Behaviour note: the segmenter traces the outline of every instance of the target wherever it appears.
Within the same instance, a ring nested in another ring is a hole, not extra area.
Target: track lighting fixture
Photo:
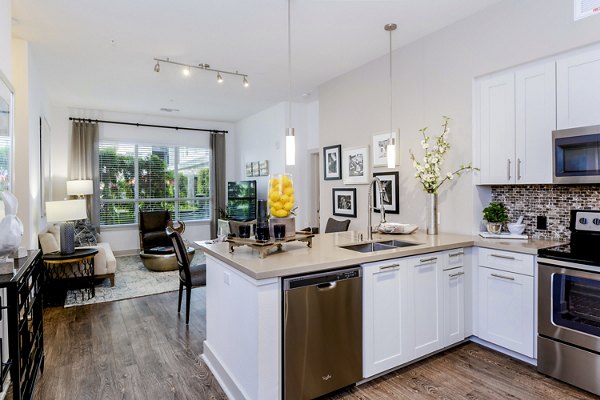
[[[196,64],[198,65],[184,63],[173,61],[168,58],[164,59],[158,58],[153,59],[157,62],[154,66],[154,71],[158,73],[161,69],[160,62],[170,64],[178,65],[183,67],[182,74],[187,77],[191,74],[191,68],[207,71],[216,72],[217,74],[217,83],[224,83],[223,74],[238,76],[243,77],[243,86],[247,88],[249,86],[248,75],[243,73],[239,73],[237,70],[234,72],[222,70],[211,68],[209,64],[204,63]]]

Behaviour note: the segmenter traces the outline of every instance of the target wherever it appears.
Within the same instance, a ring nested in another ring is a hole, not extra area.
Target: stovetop
[[[578,263],[600,267],[600,211],[592,210],[571,210],[571,217],[570,225],[571,235],[571,242],[566,244],[539,250],[538,255],[542,257],[570,262]]]

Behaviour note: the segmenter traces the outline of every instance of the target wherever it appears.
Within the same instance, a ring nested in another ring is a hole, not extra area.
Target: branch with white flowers
[[[431,138],[426,135],[427,127],[420,129],[419,131],[423,137],[421,144],[425,154],[422,162],[417,160],[411,149],[409,151],[415,172],[415,176],[421,183],[425,191],[429,193],[437,193],[442,184],[447,181],[459,176],[463,173],[479,169],[474,167],[470,164],[461,165],[458,169],[453,172],[447,172],[442,180],[441,167],[444,160],[444,156],[450,148],[450,143],[446,140],[450,130],[448,126],[450,118],[443,115],[442,133],[433,139],[433,145],[430,145]]]

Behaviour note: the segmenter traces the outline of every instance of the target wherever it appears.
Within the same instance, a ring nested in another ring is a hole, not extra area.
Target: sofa
[[[100,241],[101,239],[99,235],[94,233],[94,240],[89,240],[85,241],[79,240],[79,244],[86,244],[88,245],[77,246],[77,239],[76,243],[77,248],[96,248],[98,251],[94,258],[94,274],[96,278],[101,279],[106,278],[110,279],[111,286],[114,286],[115,273],[116,269],[116,260],[109,243]],[[38,233],[38,240],[43,254],[60,251],[60,232],[59,225],[50,225],[46,232]],[[89,245],[93,243],[97,243],[94,245]]]

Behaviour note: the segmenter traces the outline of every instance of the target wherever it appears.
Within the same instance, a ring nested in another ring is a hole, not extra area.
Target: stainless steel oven
[[[568,129],[553,131],[553,182],[563,184],[596,183],[600,183],[600,125]]]
[[[539,251],[538,263],[538,371],[600,395],[600,250],[600,211],[582,210],[572,210],[571,215],[571,243]]]

